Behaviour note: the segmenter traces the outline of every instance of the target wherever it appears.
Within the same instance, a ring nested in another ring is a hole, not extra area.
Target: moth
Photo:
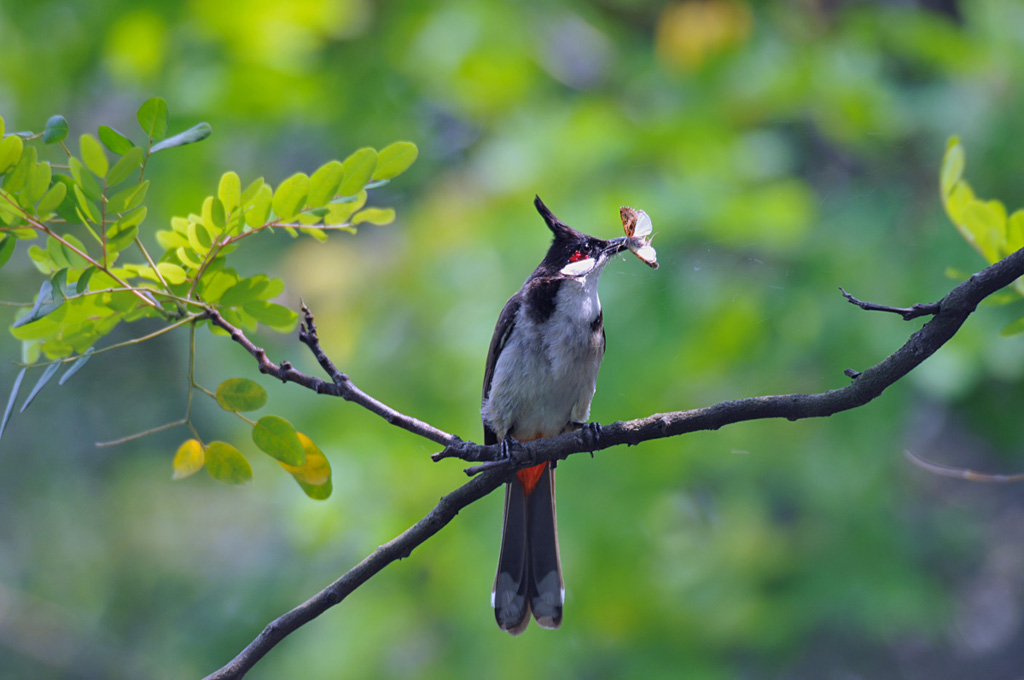
[[[656,250],[649,244],[652,237],[652,221],[645,211],[632,208],[628,206],[621,206],[620,211],[620,216],[627,239],[628,249],[642,261],[652,268],[658,269]]]

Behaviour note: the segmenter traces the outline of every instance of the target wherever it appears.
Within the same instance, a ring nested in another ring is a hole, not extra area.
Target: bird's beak
[[[624,237],[619,237],[609,240],[604,252],[606,254],[610,257],[615,255],[628,249],[629,238],[622,236]]]

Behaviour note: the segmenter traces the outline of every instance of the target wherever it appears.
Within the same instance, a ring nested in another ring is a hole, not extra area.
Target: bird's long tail
[[[517,479],[507,483],[501,552],[491,600],[499,627],[514,635],[520,634],[528,625],[531,612],[541,626],[547,628],[558,628],[561,622],[564,597],[564,590],[558,545],[554,470],[546,463],[518,471]]]

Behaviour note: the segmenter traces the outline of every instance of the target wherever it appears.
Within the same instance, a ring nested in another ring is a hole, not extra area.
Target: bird
[[[543,260],[504,306],[497,321],[486,360],[481,411],[485,444],[501,443],[506,457],[515,443],[559,435],[586,426],[606,343],[597,284],[604,267],[616,254],[630,247],[629,237],[604,240],[582,233],[560,221],[537,195],[533,203],[554,237]],[[517,636],[527,628],[531,615],[543,628],[556,629],[562,622],[564,587],[558,542],[554,466],[546,462],[519,470],[506,484],[501,548],[491,601],[499,628]],[[591,423],[595,434],[599,434],[599,425]]]

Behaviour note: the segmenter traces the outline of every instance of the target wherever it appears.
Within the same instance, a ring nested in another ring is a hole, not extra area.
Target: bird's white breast
[[[595,330],[594,323],[601,311],[597,290],[599,270],[585,277],[565,279],[557,291],[553,313],[542,323],[534,323],[524,305],[518,309],[515,330],[497,360],[488,399],[483,405],[482,414],[500,439],[508,434],[522,440],[555,435],[567,430],[572,422],[585,422],[588,418],[604,348],[603,332],[600,327]]]

